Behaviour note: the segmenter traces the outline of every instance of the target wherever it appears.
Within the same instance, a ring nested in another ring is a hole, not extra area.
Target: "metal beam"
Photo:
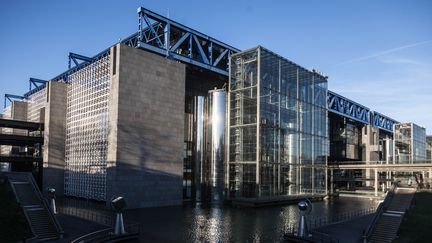
[[[15,100],[24,100],[25,98],[24,96],[20,96],[11,94],[5,94],[4,97],[4,108],[8,107],[7,106],[7,101],[11,102]]]
[[[39,130],[43,131],[44,129],[44,123],[31,122],[27,121],[14,120],[10,119],[6,119],[0,118],[0,128],[5,128],[5,127],[9,128],[24,129],[22,130],[34,131]]]
[[[394,124],[398,123],[397,121],[379,113],[375,111],[372,112],[373,116],[372,116],[373,118],[372,125],[378,128],[389,132],[393,132],[394,130]]]
[[[333,92],[329,90],[327,95],[328,111],[338,114],[343,116],[360,122],[366,124],[370,124],[370,109],[351,100],[345,97]]]
[[[230,54],[240,52],[240,50],[208,36],[202,33],[171,20],[144,8],[140,6],[137,10],[139,20],[138,27],[137,41],[135,47],[148,50],[182,62],[189,63],[224,75],[228,75],[228,60],[223,59],[227,54],[228,58]],[[221,53],[217,59],[213,62],[213,51],[216,47]],[[134,44],[134,37],[126,39],[123,43],[130,45]]]
[[[94,59],[90,57],[85,56],[78,54],[70,52],[68,58],[68,67],[69,69],[72,68],[72,62],[76,65],[74,66],[78,66],[80,64],[79,60],[80,61],[84,62],[89,63],[93,62]]]
[[[378,169],[378,171],[414,171],[419,170],[432,169],[432,165],[431,161],[422,161],[421,163],[403,164],[385,164],[385,162],[382,163],[384,164],[357,164],[359,163],[346,164],[328,165],[329,170],[330,169],[346,169],[344,170],[353,169]]]
[[[42,157],[25,156],[16,156],[10,155],[12,156],[6,155],[0,155],[0,162],[13,163],[17,163],[34,162],[43,162]]]
[[[29,145],[32,146],[35,144],[43,144],[44,140],[45,139],[41,136],[35,137],[37,136],[14,135],[16,134],[0,134],[0,145],[4,145],[21,146]]]
[[[28,98],[28,96],[44,88],[45,88],[47,81],[45,80],[34,78],[30,78],[29,81],[29,91],[25,94],[24,95],[25,98]]]
[[[89,62],[83,62],[76,66],[75,66],[62,73],[55,77],[50,80],[55,81],[68,83],[68,76],[72,74],[85,67],[85,66],[89,64]],[[108,48],[103,51],[97,54],[91,58],[92,60],[90,63],[94,62],[109,55],[110,53],[110,48]],[[134,36],[130,36],[129,38],[133,37]]]

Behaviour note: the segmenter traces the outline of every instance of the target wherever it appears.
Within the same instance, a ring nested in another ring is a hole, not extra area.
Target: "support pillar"
[[[333,195],[334,193],[333,189],[334,187],[334,177],[333,172],[334,174],[334,169],[330,169],[330,195]]]
[[[376,168],[374,169],[375,179],[374,187],[375,191],[375,196],[378,196],[378,170]]]

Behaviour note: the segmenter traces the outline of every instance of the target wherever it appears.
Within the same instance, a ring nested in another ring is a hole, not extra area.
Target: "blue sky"
[[[329,88],[375,110],[400,121],[412,121],[428,128],[428,134],[432,132],[432,1],[422,0],[400,1],[396,0],[332,1],[224,1],[81,1],[37,1],[3,0],[0,4],[0,93],[2,99],[5,93],[22,94],[28,91],[28,77],[49,79],[66,70],[68,53],[73,52],[91,56],[113,44],[137,30],[137,20],[136,7],[143,6],[227,43],[240,49],[246,49],[259,44],[305,67],[317,69],[329,76]]]

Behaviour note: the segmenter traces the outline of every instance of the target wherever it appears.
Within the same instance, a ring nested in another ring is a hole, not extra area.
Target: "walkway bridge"
[[[4,150],[2,155],[0,153],[0,162],[11,164],[12,171],[31,172],[37,172],[38,184],[42,186],[42,173],[43,167],[42,148],[44,141],[44,125],[43,123],[6,119],[0,118],[0,146],[15,146],[8,150]]]
[[[398,164],[388,163],[384,161],[358,161],[354,162],[351,161],[347,162],[340,162],[328,165],[329,174],[330,180],[330,194],[333,194],[333,184],[335,180],[334,171],[337,170],[371,170],[371,178],[364,178],[364,180],[374,180],[374,186],[375,196],[378,196],[379,179],[379,172],[396,172],[417,173],[421,173],[425,174],[427,172],[430,180],[432,177],[432,161],[415,161],[411,163]],[[386,181],[391,181],[391,178],[387,178]]]

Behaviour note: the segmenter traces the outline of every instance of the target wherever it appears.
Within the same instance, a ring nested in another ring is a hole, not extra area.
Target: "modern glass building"
[[[230,71],[228,103],[229,107],[228,136],[229,140],[227,169],[228,173],[228,188],[230,197],[262,197],[300,194],[305,193],[325,193],[326,187],[326,168],[328,149],[326,98],[327,90],[327,78],[316,72],[308,70],[262,47],[258,47],[233,55],[231,60]]]
[[[413,123],[401,123],[395,125],[395,147],[394,145],[395,153],[395,163],[420,163],[426,161],[426,131],[424,127],[421,127]]]
[[[427,136],[426,139],[427,145],[426,143],[427,147],[426,151],[427,153],[426,158],[428,162],[432,161],[432,136]]]

